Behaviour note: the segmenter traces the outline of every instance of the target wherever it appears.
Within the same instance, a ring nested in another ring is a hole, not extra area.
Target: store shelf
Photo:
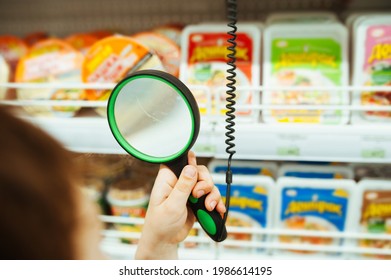
[[[277,125],[253,124],[245,125],[236,125],[236,151],[235,158],[240,159],[290,160],[313,161],[354,162],[370,162],[387,163],[391,162],[391,131],[389,126],[385,125],[355,125],[333,126],[305,125]],[[225,158],[223,129],[221,128],[216,130],[215,158]]]
[[[237,104],[238,109],[252,110],[253,114],[249,117],[237,117],[235,127],[236,159],[321,161],[391,163],[391,122],[351,123],[336,125],[304,124],[277,124],[263,123],[261,116],[264,110],[284,108],[314,110],[340,110],[353,114],[359,111],[391,111],[391,106],[327,105],[297,105]],[[113,138],[105,117],[100,116],[92,111],[91,107],[106,107],[107,101],[64,101],[42,100],[1,100],[0,104],[19,107],[28,106],[75,106],[86,107],[75,117],[70,118],[48,117],[37,117],[21,114],[25,119],[42,128],[56,138],[68,148],[74,152],[123,154],[124,152]],[[203,90],[209,98],[207,104],[200,104],[200,108],[205,108],[206,112],[202,117],[200,134],[193,149],[199,156],[222,158],[226,158],[225,147],[225,115],[212,115],[212,94],[221,94],[222,89],[209,89],[205,87],[189,87],[192,89]],[[17,84],[7,83],[0,86],[12,88],[50,87],[65,88],[112,88],[114,84],[101,85],[97,84]],[[297,90],[323,90],[334,91],[343,90],[352,93],[365,90],[374,90],[391,91],[391,87],[350,87],[335,87],[293,88]],[[252,88],[238,88],[237,91],[251,90],[253,94],[260,94],[267,90],[289,90],[293,87],[266,88],[260,87]]]
[[[240,258],[247,259],[260,259],[267,258],[282,259],[296,258],[311,259],[318,258],[341,259],[374,258],[373,255],[391,256],[391,248],[375,248],[361,247],[357,246],[357,240],[362,239],[366,239],[386,241],[391,241],[391,236],[388,234],[376,234],[368,233],[297,230],[269,229],[254,227],[226,227],[229,234],[249,234],[249,240],[238,240],[228,239],[221,243],[215,243],[200,231],[199,236],[189,236],[179,245],[179,253],[182,259],[236,259]],[[109,257],[119,259],[129,259],[134,258],[137,242],[140,237],[140,232],[125,232],[112,229],[101,231],[104,238],[101,245],[102,249]],[[331,238],[335,240],[332,244],[324,245],[305,243],[296,244],[279,242],[277,237],[281,235],[288,236]],[[138,218],[130,218],[107,216],[101,216],[101,220],[108,224],[118,223],[125,224],[142,225],[145,220]],[[134,244],[131,245],[121,242],[121,238],[131,240]],[[301,251],[307,253],[294,253],[289,251]],[[200,229],[199,223],[195,223],[195,228]],[[192,243],[191,247],[185,247],[187,243]],[[341,244],[336,240],[342,240]]]
[[[315,161],[358,162],[368,162],[391,163],[391,130],[389,125],[385,124],[350,125],[338,126],[306,125],[282,125],[260,124],[248,124],[238,123],[235,128],[236,158],[241,159],[266,160],[292,160]],[[25,119],[47,131],[71,150],[77,152],[123,154],[123,150],[114,139],[105,119],[101,117],[82,116],[82,117],[64,119],[56,118],[25,117]],[[224,123],[204,120],[198,139],[193,149],[200,156],[208,157],[225,158],[225,136]]]

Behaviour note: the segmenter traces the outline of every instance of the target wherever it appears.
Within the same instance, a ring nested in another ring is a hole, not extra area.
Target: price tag
[[[277,155],[282,156],[300,156],[300,148],[298,147],[293,146],[291,147],[278,147],[277,150]]]
[[[363,149],[361,152],[361,154],[362,158],[366,158],[366,159],[370,158],[374,158],[383,159],[385,158],[386,154],[385,150],[380,148],[375,148],[371,149]]]
[[[202,144],[196,144],[194,147],[194,152],[198,154],[199,153],[212,153],[212,154],[216,153],[216,146],[211,144],[204,144],[200,143]]]

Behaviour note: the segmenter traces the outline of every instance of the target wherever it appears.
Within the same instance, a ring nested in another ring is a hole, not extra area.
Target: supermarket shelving
[[[250,109],[258,117],[237,117],[236,134],[236,159],[269,160],[292,160],[315,161],[391,163],[391,122],[351,123],[336,125],[306,124],[277,124],[263,123],[260,116],[263,110],[270,109],[308,109],[319,110],[323,109],[340,110],[355,114],[359,111],[391,111],[391,106],[329,105],[278,105],[256,104],[244,105],[238,104],[238,109]],[[124,153],[112,136],[105,118],[87,110],[73,118],[37,117],[24,114],[25,119],[43,128],[71,150],[76,152],[122,154]],[[192,89],[203,90],[209,98],[207,104],[200,104],[200,107],[206,108],[206,114],[202,116],[200,134],[193,149],[199,156],[208,157],[225,158],[225,120],[223,115],[219,116],[211,114],[211,91],[215,94],[220,90],[212,90],[205,87],[189,87]],[[0,104],[19,107],[28,106],[60,106],[103,107],[107,106],[107,101],[64,101],[42,100],[1,100]],[[84,84],[49,84],[33,85],[7,83],[0,86],[16,88],[37,87],[112,88],[114,84],[92,85]],[[391,87],[349,87],[317,88],[298,88],[298,90],[342,90],[350,92],[368,90],[374,90],[391,91]],[[253,87],[255,88],[238,88],[239,91],[246,89],[258,94],[263,91],[274,89],[285,90],[290,89],[285,87],[273,88]]]
[[[324,258],[343,259],[372,258],[367,255],[376,255],[391,256],[391,248],[369,248],[359,247],[356,242],[360,239],[373,239],[387,241],[391,241],[391,236],[388,234],[376,234],[349,232],[324,232],[304,230],[280,230],[251,227],[227,227],[227,231],[232,234],[243,233],[251,234],[251,240],[226,240],[222,243],[214,243],[206,235],[194,236],[188,236],[179,248],[179,254],[182,259],[262,259],[270,258],[279,259],[292,259],[303,258],[320,259]],[[118,258],[133,258],[135,253],[137,240],[140,238],[140,233],[134,232],[121,232],[114,229],[103,231],[104,241],[101,246],[104,252],[111,257]],[[343,240],[342,245],[337,241],[332,245],[316,245],[308,243],[304,244],[283,243],[278,241],[278,235],[291,236],[314,236],[322,238],[331,238]],[[100,216],[101,220],[106,223],[137,224],[142,225],[144,219],[106,216]],[[289,250],[296,250],[308,252],[300,256],[301,255],[290,254],[286,252]],[[136,243],[132,245],[120,242],[121,238],[131,240]],[[193,248],[185,248],[187,242],[193,243]],[[196,223],[195,228],[200,230],[200,226]]]
[[[158,0],[138,1],[118,0],[113,1],[95,0],[77,1],[79,0],[61,1],[44,0],[32,1],[13,0],[0,2],[0,33],[21,35],[40,30],[44,25],[50,33],[62,36],[75,32],[109,28],[116,30],[125,30],[130,33],[170,22],[181,22],[188,24],[203,21],[224,21],[224,1],[213,1],[205,0],[185,2],[178,0],[162,1]],[[391,123],[365,123],[330,126],[321,125],[265,124],[258,119],[254,121],[238,121],[236,128],[236,150],[235,159],[332,161],[378,163],[391,163]],[[120,154],[124,153],[112,136],[105,119],[85,109],[81,114],[73,118],[32,117],[21,112],[22,117],[45,130],[56,138],[72,151],[87,153],[97,153]],[[227,241],[222,244],[212,243],[206,236],[190,237],[185,240],[201,244],[197,249],[186,248],[185,243],[180,245],[179,256],[185,259],[260,259],[281,258],[281,255],[261,253],[255,248],[315,250],[346,253],[374,253],[391,255],[391,249],[363,249],[351,244],[343,247],[282,244],[277,242],[243,241]],[[367,1],[363,0],[344,1],[336,0],[275,0],[271,1],[248,0],[240,2],[240,19],[260,21],[270,12],[292,9],[299,10],[324,10],[336,12],[343,16],[348,12],[391,9],[390,1],[378,0]],[[194,148],[198,156],[225,158],[224,132],[224,119],[210,115],[203,116],[200,135]],[[105,237],[102,243],[102,249],[114,258],[132,258],[135,251],[135,245],[127,245],[119,242],[119,237],[139,239],[139,234],[106,230],[102,232]],[[86,107],[106,107],[106,101],[30,101],[2,100],[0,104],[17,107],[66,105]],[[254,235],[264,235],[271,237],[281,234],[298,234],[298,232],[279,231],[268,229],[246,228],[228,228],[229,232],[246,232]],[[315,233],[327,237],[354,239],[363,238],[371,238],[391,240],[390,236],[364,235],[349,232],[341,233]],[[366,107],[353,105],[332,106],[352,113],[364,110],[391,110],[384,107]],[[102,221],[106,223],[128,223],[143,224],[143,220],[101,216]],[[248,108],[259,112],[276,107],[262,104],[253,104]],[[11,88],[29,88],[33,85],[7,83],[0,86]],[[224,245],[239,246],[251,251],[224,250]],[[353,91],[364,88],[345,87],[335,89]],[[95,88],[112,88],[114,85],[94,85]],[[256,92],[269,89],[258,87],[250,89]],[[91,88],[91,85],[78,84],[78,88]],[[59,84],[58,89],[73,85]],[[319,107],[303,107],[309,109],[326,109]],[[300,234],[307,235],[313,234],[307,231]],[[209,112],[210,104],[204,104]],[[40,86],[57,87],[51,84]],[[285,256],[282,258],[298,258]],[[391,86],[385,90],[391,91]]]
[[[271,160],[329,161],[379,163],[391,163],[391,126],[387,123],[366,123],[335,125],[285,124],[264,124],[261,118],[255,118],[238,118],[236,129],[236,159]],[[221,244],[214,243],[206,236],[190,236],[180,245],[179,254],[181,259],[294,259],[300,258],[351,259],[363,258],[364,253],[391,256],[391,249],[363,248],[357,246],[355,240],[364,238],[391,241],[391,235],[367,234],[360,234],[352,232],[333,232],[277,230],[273,229],[229,227],[229,233],[246,233],[252,236],[251,240],[227,240]],[[64,101],[42,100],[1,100],[0,104],[16,107],[22,113],[22,106],[82,106],[86,110],[75,117],[66,118],[52,117],[36,117],[21,113],[22,118],[40,127],[56,138],[72,151],[84,153],[123,154],[125,153],[112,136],[105,117],[100,116],[92,111],[91,108],[106,107],[107,101]],[[199,157],[225,158],[224,117],[211,114],[211,92],[219,92],[220,88],[216,90],[198,86],[196,90],[204,90],[209,97],[207,104],[200,104],[200,108],[206,108],[207,115],[202,116],[201,130],[194,149]],[[101,231],[104,238],[101,244],[102,251],[112,259],[129,259],[134,257],[136,246],[122,243],[121,239],[139,240],[140,233],[118,231],[115,227]],[[390,107],[349,105],[329,106],[288,106],[257,104],[244,106],[239,104],[238,108],[254,110],[258,116],[263,110],[275,108],[338,109],[354,112],[362,110],[381,111],[391,111]],[[280,235],[313,236],[344,239],[344,245],[319,245],[282,243],[275,237]],[[0,86],[11,88],[39,87],[46,88],[52,87],[61,88],[113,88],[114,84],[77,84],[49,84],[33,85],[7,83]],[[125,218],[109,216],[101,216],[102,221],[107,224],[143,224],[143,219]],[[347,87],[332,89],[337,90],[358,91],[368,89],[374,90],[374,87]],[[287,250],[298,250],[317,253],[300,255],[286,254]],[[261,87],[238,89],[239,90],[249,90],[257,94],[269,89]],[[380,90],[391,91],[391,87],[382,87]],[[198,247],[185,247],[188,242]],[[329,255],[320,255],[316,252],[323,252]],[[276,88],[280,90],[286,90],[286,88]],[[198,223],[194,227],[199,228]]]

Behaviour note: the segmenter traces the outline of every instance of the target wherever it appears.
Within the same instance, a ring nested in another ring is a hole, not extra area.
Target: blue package
[[[327,173],[313,172],[295,171],[289,171],[285,173],[284,176],[289,177],[294,177],[307,178],[311,178],[328,179],[334,179],[335,177],[335,173]]]
[[[343,196],[334,189],[305,188],[301,187],[285,187],[282,191],[282,197],[280,217],[281,221],[286,221],[285,226],[297,228],[301,226],[297,223],[303,222],[296,219],[296,224],[290,223],[296,217],[312,217],[319,218],[312,221],[304,221],[303,228],[301,229],[320,230],[335,230],[342,231],[344,230],[347,216],[348,198],[347,196]],[[326,222],[321,223],[321,219]]]
[[[234,174],[249,175],[260,175],[262,172],[262,168],[258,167],[245,167],[231,166],[231,169]],[[217,173],[225,173],[227,170],[227,166],[216,166],[212,172]]]
[[[254,221],[256,221],[261,227],[265,228],[268,222],[268,213],[269,206],[268,197],[269,197],[267,188],[251,185],[231,185],[230,207],[230,211],[241,213],[249,217]],[[216,184],[224,200],[225,199],[226,193],[226,185],[222,184]]]
[[[261,175],[268,176],[274,178],[276,177],[277,169],[278,169],[277,164],[269,162],[250,161],[234,160],[231,164],[231,169],[234,175]],[[215,159],[210,162],[208,166],[210,171],[213,173],[221,174],[225,174],[227,170],[227,162],[222,160],[217,160]]]

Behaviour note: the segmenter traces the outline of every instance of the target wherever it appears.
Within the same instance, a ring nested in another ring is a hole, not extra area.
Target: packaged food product
[[[101,179],[94,177],[85,177],[84,179],[83,177],[83,182],[81,187],[82,189],[82,193],[91,201],[96,204],[97,207],[100,214],[108,214],[104,212],[106,211],[105,210],[103,194],[105,190],[105,182]]]
[[[7,83],[9,80],[10,73],[8,64],[7,63],[4,59],[2,55],[0,53],[0,83]],[[4,99],[6,96],[7,90],[8,89],[4,87],[0,87],[0,99]]]
[[[273,13],[268,16],[266,20],[266,24],[268,25],[276,23],[324,23],[326,24],[332,22],[338,22],[336,15],[334,13],[321,11],[309,11],[307,12],[285,12]]]
[[[314,179],[353,179],[354,175],[353,174],[353,169],[348,166],[325,165],[305,164],[282,164],[279,170],[279,177],[292,177]]]
[[[272,162],[254,161],[236,160],[231,161],[231,169],[234,175],[260,175],[267,176],[271,177],[275,179],[277,178],[277,172],[278,168],[277,164]],[[209,171],[213,173],[225,174],[227,170],[227,161],[219,159],[213,159],[209,162],[208,167]]]
[[[351,64],[353,67],[351,67],[350,76],[350,80],[352,84],[353,84],[354,63],[355,54],[354,53],[358,46],[355,46],[355,42],[357,37],[357,33],[358,27],[360,22],[369,16],[372,16],[385,15],[390,12],[383,11],[385,12],[378,11],[376,12],[356,12],[348,13],[345,17],[345,25],[347,26],[349,35],[349,60]]]
[[[164,25],[153,28],[152,31],[163,35],[167,37],[173,41],[179,46],[181,43],[181,39],[182,31],[184,27],[182,24],[166,24],[168,25]]]
[[[354,61],[353,84],[357,86],[391,86],[391,16],[377,15],[367,16],[358,17],[354,23],[354,28],[356,28],[354,40]],[[353,99],[353,104],[360,105],[387,106],[391,106],[391,92],[383,91],[367,91],[365,92],[354,92]],[[384,121],[389,122],[391,119],[391,111],[359,111],[354,114],[353,122],[359,122]]]
[[[163,70],[163,67],[159,59],[156,55],[152,55],[147,47],[128,37],[120,35],[107,37],[95,43],[88,51],[85,58],[82,69],[82,76],[83,82],[90,83],[103,83],[118,82],[128,74],[133,71],[145,69],[158,69]],[[107,100],[112,90],[94,90],[86,90],[86,96],[88,100]],[[96,110],[101,116],[106,116],[106,108],[100,108]]]
[[[351,167],[354,171],[354,178],[356,181],[360,181],[365,178],[369,179],[370,178],[384,178],[391,179],[391,172],[389,164],[369,163],[351,163],[350,165]]]
[[[71,45],[76,49],[80,51],[84,54],[86,54],[90,47],[99,40],[98,38],[92,35],[83,33],[81,33],[77,34],[71,35],[65,38],[65,41],[69,43]]]
[[[131,176],[133,177],[120,179],[112,183],[107,194],[107,200],[111,208],[112,215],[121,217],[140,218],[145,218],[146,211],[149,200],[149,195],[147,191],[149,189],[148,182],[140,176]],[[138,224],[119,224],[115,223],[115,228],[120,231],[141,233],[142,225]],[[136,238],[122,238],[123,242],[134,244],[138,242]]]
[[[200,109],[201,114],[207,114],[208,101],[212,103],[211,110],[213,115],[224,115],[226,110],[221,107],[225,104],[226,97],[227,71],[229,67],[227,64],[229,51],[226,49],[231,45],[226,41],[231,37],[227,33],[229,30],[225,24],[200,24],[198,25],[189,25],[183,30],[181,48],[181,57],[180,78],[188,85],[199,85],[208,86],[211,91],[211,99],[205,91],[192,90],[198,103],[202,105]],[[236,87],[260,86],[260,71],[259,66],[261,33],[258,25],[248,24],[239,25],[236,40]],[[238,105],[259,104],[259,94],[250,90],[236,90],[236,101]],[[247,109],[237,109],[236,112],[239,117],[248,117],[245,119],[258,120],[258,115],[255,110]]]
[[[21,57],[22,57],[28,52],[28,47],[24,41],[18,37],[10,35],[4,35],[0,37],[0,53],[3,57],[7,63],[10,69],[10,77],[9,81],[14,82],[15,73],[17,65]]]
[[[64,41],[59,39],[48,39],[39,42],[32,46],[27,54],[21,58],[18,64],[15,77],[16,82],[37,83],[58,83],[81,82],[81,68],[84,58],[82,54]],[[23,100],[82,100],[84,97],[84,90],[78,89],[40,89],[19,89],[17,92],[17,98]],[[55,106],[51,107],[39,106],[23,107],[27,112],[33,115],[49,116],[72,117],[77,113],[80,107],[68,106]]]
[[[271,226],[273,200],[271,196],[274,185],[274,181],[269,176],[251,175],[235,175],[234,182],[231,186],[230,207],[226,225],[228,227],[266,228]],[[228,230],[228,235],[227,240],[245,241],[252,242],[252,241],[265,242],[267,238],[266,234],[256,233],[240,233]],[[226,195],[226,190],[225,175],[221,174],[212,173],[212,177],[214,182],[218,188],[224,200]],[[267,252],[264,248],[241,247],[240,245],[222,247],[228,250],[234,249],[236,251],[246,252],[250,251]]]
[[[352,41],[352,47],[356,34],[357,28],[362,20],[366,19],[367,17],[378,16],[384,16],[389,15],[388,11],[379,11],[375,12],[357,12],[349,13],[345,20],[345,25],[346,25],[351,36]]]
[[[26,46],[31,46],[37,43],[38,42],[49,38],[49,37],[48,33],[44,32],[34,32],[26,35],[23,40],[28,45]]]
[[[286,24],[281,23],[269,25],[265,30],[264,39],[263,82],[265,87],[306,87],[310,86],[317,87],[325,87],[344,86],[348,85],[347,31],[343,25],[338,23],[330,23],[326,24],[314,23],[309,24],[295,23]],[[265,90],[261,101],[266,105],[345,105],[349,103],[349,96],[347,91],[320,90],[308,91],[294,89],[290,90],[276,90]],[[324,124],[342,124],[347,123],[349,116],[348,112],[343,110],[289,109],[265,109],[263,113],[263,120],[268,123],[301,123]]]
[[[81,174],[87,178],[95,178],[103,182],[107,185],[109,185],[114,181],[125,176],[134,165],[134,159],[128,156],[122,155],[99,154],[93,153],[95,154],[82,154],[75,157],[74,163]]]
[[[391,180],[373,179],[364,179],[358,183],[357,199],[358,203],[354,213],[358,213],[355,217],[355,230],[359,233],[386,234],[391,234]],[[356,240],[358,246],[363,248],[386,249],[391,250],[391,240],[361,239]],[[371,254],[365,254],[360,256],[363,257],[385,259],[391,259],[391,255]]]
[[[350,217],[354,200],[355,182],[349,179],[327,180],[282,177],[277,180],[276,197],[276,206],[274,218],[274,229],[298,230],[303,231],[307,230],[325,232],[342,232],[351,228],[351,222]],[[313,250],[305,250],[307,245],[342,246],[343,241],[339,238],[326,237],[322,236],[307,236],[299,235],[280,235],[275,238],[281,243],[287,243],[302,246],[302,249],[286,250],[274,250],[273,253],[279,255],[316,256],[343,256],[339,253],[329,253]]]
[[[99,39],[100,40],[106,37],[112,36],[114,33],[112,31],[106,30],[95,30],[95,31],[88,33],[91,35]]]
[[[167,37],[156,32],[142,32],[131,36],[132,38],[151,49],[151,50],[157,54],[167,72],[177,77],[178,77],[179,73],[180,55],[180,50],[177,44],[173,41]]]

